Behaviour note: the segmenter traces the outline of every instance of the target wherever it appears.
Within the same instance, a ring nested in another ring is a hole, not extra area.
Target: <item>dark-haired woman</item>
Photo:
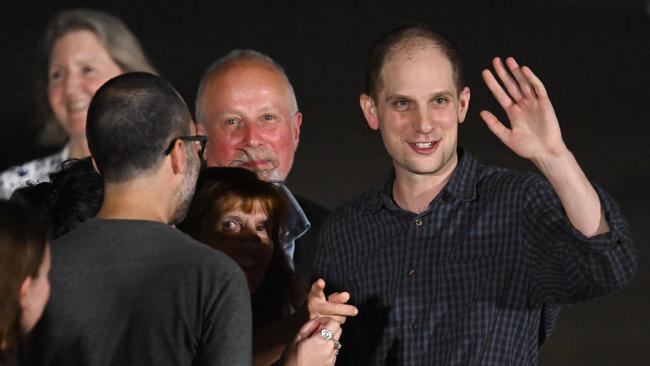
[[[50,289],[48,277],[50,266],[50,251],[47,239],[47,229],[27,207],[17,202],[0,200],[0,365],[17,365],[17,356],[21,349],[24,337],[34,326],[40,317],[49,297]]]

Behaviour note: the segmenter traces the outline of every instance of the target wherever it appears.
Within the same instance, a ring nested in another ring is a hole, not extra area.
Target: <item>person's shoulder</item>
[[[357,217],[361,214],[375,211],[382,205],[382,195],[383,185],[373,188],[362,193],[357,197],[347,201],[338,206],[331,211],[328,218],[327,223],[335,222],[343,220],[346,220],[351,217]]]
[[[49,174],[58,168],[61,163],[67,158],[68,154],[67,147],[56,153],[29,161],[19,165],[13,166],[0,173],[0,197],[4,198],[8,198],[13,191],[29,182],[36,183],[43,181],[49,180]]]
[[[189,263],[199,267],[203,267],[219,273],[226,273],[241,272],[240,267],[229,257],[225,254],[201,242],[196,240],[187,234],[172,226],[168,226],[170,234],[169,242],[173,244],[183,258],[183,262]]]

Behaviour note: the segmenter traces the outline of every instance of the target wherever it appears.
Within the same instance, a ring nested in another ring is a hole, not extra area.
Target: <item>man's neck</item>
[[[131,181],[127,183],[113,184],[106,184],[104,198],[102,205],[96,217],[104,219],[115,219],[138,220],[153,221],[165,223],[169,223],[172,213],[169,206],[166,201],[160,198],[167,195],[161,194],[160,190],[149,182],[137,181]]]
[[[401,208],[408,211],[419,214],[427,209],[430,202],[442,191],[449,181],[455,168],[458,164],[458,159],[454,157],[441,171],[430,174],[415,174],[396,167],[395,171],[396,177],[392,189],[393,198],[396,204]]]

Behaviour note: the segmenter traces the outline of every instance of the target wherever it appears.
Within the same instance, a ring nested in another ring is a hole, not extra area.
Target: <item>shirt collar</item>
[[[457,152],[459,161],[451,176],[450,180],[442,191],[440,195],[451,195],[462,201],[470,201],[476,198],[476,187],[478,179],[478,163],[472,155],[459,146]],[[395,178],[395,173],[392,168],[383,185],[371,193],[366,203],[365,213],[375,213],[384,208],[392,209],[397,207],[392,197],[392,188]]]
[[[296,240],[303,236],[308,231],[311,226],[311,224],[295,197],[284,183],[279,183],[278,186],[285,194],[290,204],[287,226],[287,232],[284,239],[285,244]]]

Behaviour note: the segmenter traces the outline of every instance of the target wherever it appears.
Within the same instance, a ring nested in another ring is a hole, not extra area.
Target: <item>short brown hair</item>
[[[399,45],[407,41],[419,38],[429,41],[436,45],[447,58],[450,62],[452,67],[452,77],[458,93],[461,91],[464,85],[462,68],[462,64],[457,50],[453,43],[446,37],[434,31],[429,27],[423,24],[415,23],[410,23],[395,28],[382,35],[371,47],[368,51],[366,69],[366,94],[376,99],[378,93],[382,86],[381,73],[383,67],[390,53]]]

